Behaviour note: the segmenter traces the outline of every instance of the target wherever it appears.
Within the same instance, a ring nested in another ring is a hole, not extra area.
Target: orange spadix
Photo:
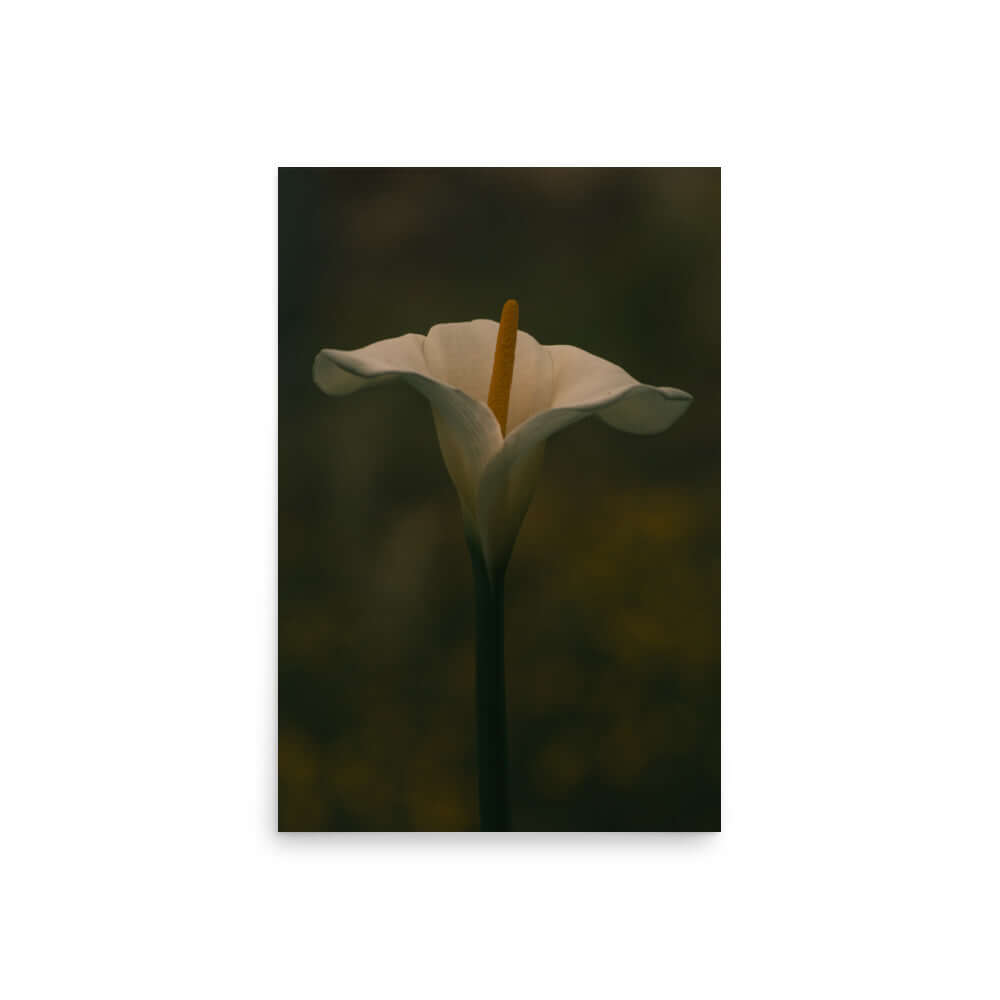
[[[501,433],[505,435],[509,408],[518,325],[518,304],[516,300],[510,299],[504,304],[497,336],[493,366],[488,396],[488,405],[499,422]]]

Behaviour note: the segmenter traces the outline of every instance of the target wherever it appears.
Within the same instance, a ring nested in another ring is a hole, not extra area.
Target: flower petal
[[[423,350],[425,337],[417,334],[407,334],[402,336],[378,341],[353,351],[326,349],[319,352],[314,361],[313,371],[314,381],[327,394],[337,396],[345,395],[398,378],[404,374],[417,374],[430,377]]]
[[[428,333],[424,348],[429,371],[435,378],[463,390],[468,395],[486,404],[488,396],[499,324],[492,320],[479,319],[468,322],[435,325]],[[508,433],[528,419],[549,406],[551,402],[553,366],[549,350],[524,331],[518,330],[507,426]]]
[[[534,442],[527,436],[510,443],[508,438],[500,452],[488,463],[479,485],[477,519],[477,534],[487,565],[491,572],[505,567],[510,557],[517,535],[538,481],[545,449],[545,441]]]
[[[478,487],[482,472],[491,457],[500,450],[502,439],[496,419],[487,406],[455,386],[447,384],[432,375],[424,353],[425,337],[415,334],[407,335],[377,342],[355,351],[328,349],[320,351],[314,362],[314,380],[323,391],[331,395],[344,395],[372,386],[399,379],[412,386],[430,402],[444,461],[459,495],[468,528],[474,526]]]
[[[645,385],[640,383],[619,366],[573,346],[554,345],[547,348],[553,361],[554,375],[552,410],[576,411],[578,420],[592,413],[617,429],[637,434],[652,434],[664,431],[684,413],[692,400],[690,394],[678,389]],[[563,422],[556,430],[569,425]]]
[[[681,390],[643,385],[618,366],[572,346],[556,345],[547,348],[553,367],[551,408],[535,414],[507,436],[500,451],[487,465],[479,489],[478,523],[488,563],[495,567],[506,565],[538,477],[545,441],[555,433],[595,413],[616,429],[638,434],[651,434],[666,430],[687,408],[693,397]]]

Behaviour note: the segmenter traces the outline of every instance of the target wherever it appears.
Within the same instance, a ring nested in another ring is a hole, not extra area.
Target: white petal
[[[541,468],[545,447],[544,440],[533,444],[525,437],[509,445],[505,442],[503,448],[488,464],[479,484],[477,519],[477,534],[488,566],[492,570],[505,567],[510,557],[517,535],[533,494]]]
[[[619,366],[574,347],[557,345],[546,348],[554,365],[551,408],[535,414],[507,436],[500,452],[487,464],[479,489],[479,527],[488,563],[503,567],[508,559],[536,483],[545,442],[550,436],[594,413],[615,428],[637,434],[650,434],[665,430],[687,409],[692,397],[682,390],[641,385]]]
[[[402,374],[418,374],[429,378],[430,374],[424,355],[424,337],[417,334],[407,334],[399,337],[378,341],[353,351],[326,349],[319,352],[315,359],[313,369],[314,381],[325,393],[337,396],[350,394],[356,391],[399,378]]]
[[[483,403],[487,402],[499,324],[495,321],[481,319],[462,323],[438,324],[431,328],[426,339],[424,351],[430,373],[437,379],[456,387]],[[507,425],[507,433],[551,404],[553,367],[549,351],[526,332],[519,329],[515,351],[515,358]]]
[[[548,348],[554,367],[552,410],[543,416],[553,420],[552,411],[567,410],[577,412],[577,420],[593,413],[617,429],[637,434],[650,434],[664,431],[685,412],[692,399],[688,393],[678,389],[641,384],[620,367],[604,359],[575,347],[564,345],[553,345]],[[556,430],[569,425],[561,422]]]
[[[478,487],[482,472],[491,457],[499,451],[502,440],[496,419],[487,406],[458,388],[441,381],[432,374],[424,354],[425,338],[416,334],[407,335],[377,342],[355,351],[325,349],[318,354],[314,363],[314,380],[321,389],[331,395],[345,395],[367,387],[398,379],[412,386],[430,402],[445,464],[459,494],[468,527],[474,526]]]

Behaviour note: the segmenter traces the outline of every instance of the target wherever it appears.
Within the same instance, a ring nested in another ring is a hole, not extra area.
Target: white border
[[[329,6],[239,7],[216,3],[164,11],[111,4],[17,8],[4,31],[8,155],[2,164],[4,309],[3,694],[5,959],[0,984],[8,996],[344,995],[793,997],[995,995],[996,799],[996,392],[997,161],[991,102],[999,81],[984,6],[965,2],[940,13],[882,3],[826,9],[712,4],[651,12],[515,4],[476,13],[456,4],[346,12]],[[278,838],[274,830],[275,164],[724,164],[724,833],[698,836],[483,839],[450,837]]]

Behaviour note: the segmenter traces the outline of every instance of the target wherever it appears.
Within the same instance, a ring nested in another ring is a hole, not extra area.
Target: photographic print
[[[280,831],[718,831],[720,822],[719,485],[720,170],[709,168],[286,168],[279,169],[279,500],[278,823]]]

